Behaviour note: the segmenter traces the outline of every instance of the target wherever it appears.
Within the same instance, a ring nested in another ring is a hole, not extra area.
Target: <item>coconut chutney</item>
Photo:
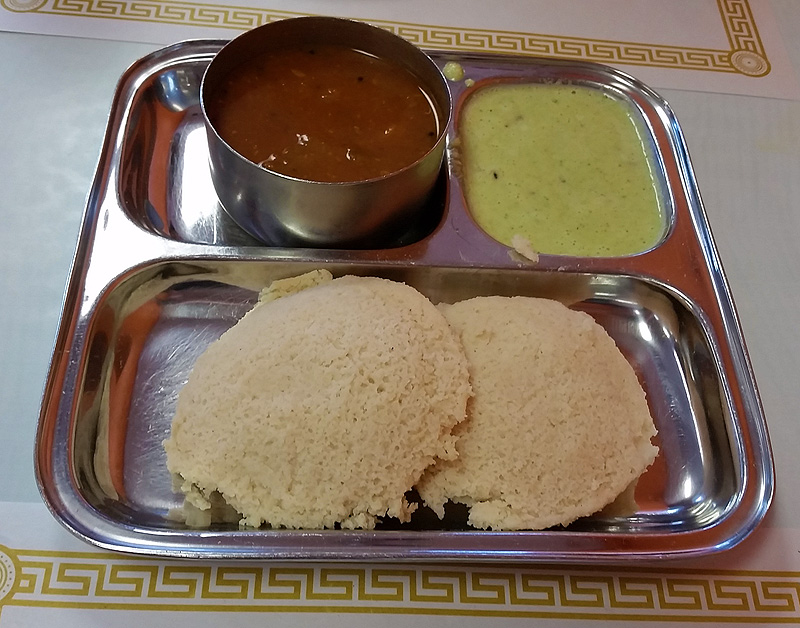
[[[642,252],[657,244],[665,229],[664,213],[647,149],[628,105],[598,89],[566,84],[514,84],[493,85],[476,90],[466,101],[460,115],[458,129],[462,144],[462,173],[466,204],[474,219],[490,236],[511,247],[514,235],[527,238],[538,253],[578,256],[622,256]]]

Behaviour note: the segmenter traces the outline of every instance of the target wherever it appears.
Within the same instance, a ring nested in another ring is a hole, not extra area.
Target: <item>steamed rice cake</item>
[[[377,518],[386,515],[408,522],[413,509],[404,496],[432,463],[456,456],[452,428],[465,418],[467,400],[471,393],[466,358],[458,338],[432,303],[412,287],[382,279],[350,276],[328,281],[317,275],[309,281],[295,279],[269,290],[260,303],[200,356],[179,398],[170,438],[165,443],[169,470],[183,478],[182,490],[193,505],[208,509],[209,496],[216,491],[243,516],[242,525],[296,528],[373,528]]]
[[[470,525],[498,530],[543,529],[593,514],[614,500],[653,462],[658,449],[650,443],[656,433],[644,394],[634,372],[607,333],[587,314],[570,310],[558,301],[521,297],[481,297],[439,307],[459,335],[467,353],[474,396],[470,402],[468,419],[456,427],[458,458],[441,462],[425,474],[417,487],[422,499],[442,518],[447,499],[468,505]]]

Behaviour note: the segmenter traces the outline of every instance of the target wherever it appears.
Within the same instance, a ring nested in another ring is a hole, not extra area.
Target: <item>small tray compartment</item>
[[[217,201],[208,168],[208,149],[199,101],[199,84],[211,56],[203,55],[148,77],[142,82],[132,103],[120,153],[119,191],[121,207],[133,220],[155,233],[184,242],[260,246],[258,242],[237,226]],[[658,146],[659,111],[656,96],[624,76],[601,66],[540,60],[535,63],[510,59],[487,60],[465,56],[457,59],[467,78],[449,82],[455,111],[448,132],[448,149],[439,186],[429,201],[428,221],[407,234],[399,234],[395,246],[400,247],[428,238],[437,227],[443,228],[448,220],[457,228],[483,231],[473,220],[464,196],[458,170],[460,159],[458,123],[468,96],[486,87],[516,83],[548,84],[563,83],[602,92],[625,107],[640,137],[664,218],[661,242],[671,230],[674,210],[670,189],[669,173]],[[440,67],[453,62],[453,55],[433,55]],[[506,247],[493,240],[496,247]]]

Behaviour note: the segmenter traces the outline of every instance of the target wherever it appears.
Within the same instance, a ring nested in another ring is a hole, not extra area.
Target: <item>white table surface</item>
[[[0,297],[0,502],[40,503],[33,472],[33,443],[42,391],[58,321],[64,288],[116,81],[127,65],[157,46],[49,36],[0,33]],[[777,491],[773,506],[762,527],[727,559],[747,569],[800,571],[800,380],[800,280],[800,246],[800,102],[750,97],[659,89],[677,114],[687,140],[699,186],[739,314],[767,418],[776,465]],[[800,3],[795,0],[772,1],[795,70],[800,72]]]

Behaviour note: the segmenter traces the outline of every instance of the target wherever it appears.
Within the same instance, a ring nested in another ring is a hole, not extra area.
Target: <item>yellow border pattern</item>
[[[382,613],[455,616],[640,621],[671,621],[769,623],[800,623],[800,572],[715,571],[666,569],[660,570],[540,566],[510,569],[502,567],[380,566],[332,565],[304,566],[245,563],[207,563],[162,561],[98,552],[51,552],[0,548],[0,616],[4,606],[165,611],[294,612]]]
[[[771,70],[748,0],[717,0],[720,16],[730,45],[729,49],[698,48],[515,32],[473,29],[371,20],[375,24],[397,33],[422,47],[430,49],[486,52],[586,60],[614,64],[735,73],[753,77],[766,76]],[[300,14],[253,7],[200,3],[176,0],[0,0],[0,5],[11,11],[57,15],[221,28],[243,31],[266,23]]]

